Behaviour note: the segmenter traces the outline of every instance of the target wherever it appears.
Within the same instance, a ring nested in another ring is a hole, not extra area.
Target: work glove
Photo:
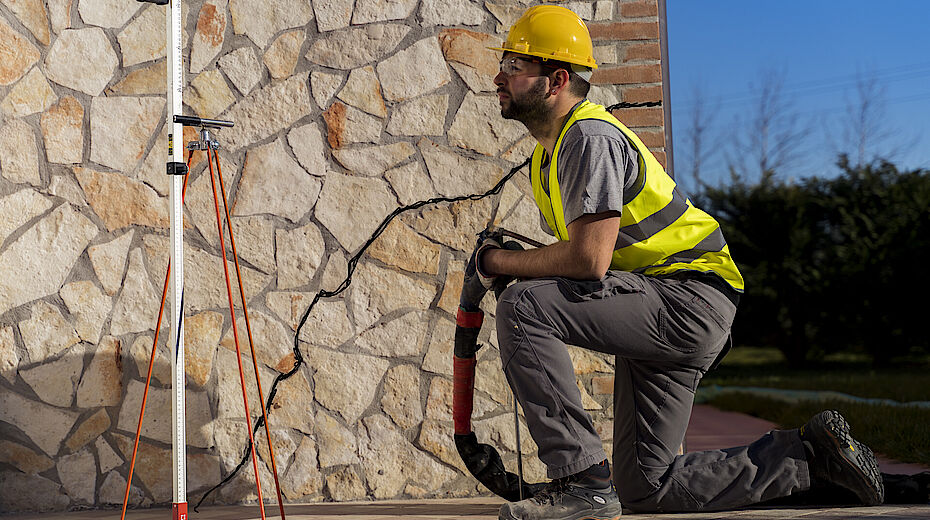
[[[486,230],[479,235],[477,244],[465,268],[465,278],[459,304],[466,310],[471,311],[477,310],[478,306],[485,295],[490,290],[494,290],[496,294],[502,291],[514,279],[510,276],[502,276],[490,275],[481,266],[481,256],[490,249],[503,248],[514,250],[523,250],[522,246],[513,240],[502,244],[502,234]]]

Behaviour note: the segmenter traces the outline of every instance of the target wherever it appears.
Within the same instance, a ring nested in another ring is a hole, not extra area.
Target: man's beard
[[[545,77],[539,77],[527,93],[523,95],[521,100],[511,96],[509,105],[501,108],[501,114],[504,119],[513,119],[521,122],[525,125],[531,124],[548,119],[551,111],[545,103],[546,96]]]

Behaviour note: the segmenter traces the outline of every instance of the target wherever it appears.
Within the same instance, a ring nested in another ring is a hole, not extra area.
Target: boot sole
[[[826,415],[825,432],[835,448],[835,453],[839,455],[831,460],[843,462],[841,474],[845,476],[851,474],[846,470],[851,470],[856,479],[843,483],[854,492],[865,505],[879,505],[883,502],[884,492],[881,474],[876,460],[870,448],[851,437],[849,424],[839,412],[831,410]]]
[[[570,516],[562,517],[557,519],[553,518],[552,520],[619,520],[622,515],[622,506],[618,504],[615,506],[608,506],[594,513],[582,513]],[[499,520],[522,520],[502,510],[499,512]]]

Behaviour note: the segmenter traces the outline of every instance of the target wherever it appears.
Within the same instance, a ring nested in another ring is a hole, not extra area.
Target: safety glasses
[[[538,59],[522,57],[506,57],[500,61],[500,72],[509,77],[511,77],[528,74],[529,64],[534,63],[540,64],[544,70],[544,74],[538,75],[546,75],[558,69],[560,67],[553,67]]]

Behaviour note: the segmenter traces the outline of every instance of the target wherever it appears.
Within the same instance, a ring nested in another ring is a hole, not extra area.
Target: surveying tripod
[[[281,519],[285,516],[265,403],[260,380],[237,253],[230,220],[225,187],[218,155],[219,143],[212,136],[212,131],[233,126],[233,122],[182,115],[183,74],[182,63],[182,40],[183,30],[180,0],[137,0],[169,7],[166,19],[166,34],[168,49],[166,64],[167,124],[170,130],[168,134],[166,172],[169,177],[169,229],[170,241],[169,260],[157,322],[121,514],[121,520],[125,519],[142,425],[164,308],[168,301],[169,329],[168,345],[171,350],[172,412],[172,469],[173,493],[172,508],[173,520],[188,520],[186,478],[186,425],[184,352],[183,277],[184,271],[183,202],[191,160],[195,151],[205,152],[212,186],[218,233],[244,405],[250,453],[252,459],[261,518],[265,519],[265,514],[241,355],[235,308],[226,256],[225,240],[214,171],[215,164],[234,261],[239,290],[265,428]],[[183,163],[183,126],[200,127],[200,140],[190,143],[187,161]]]

